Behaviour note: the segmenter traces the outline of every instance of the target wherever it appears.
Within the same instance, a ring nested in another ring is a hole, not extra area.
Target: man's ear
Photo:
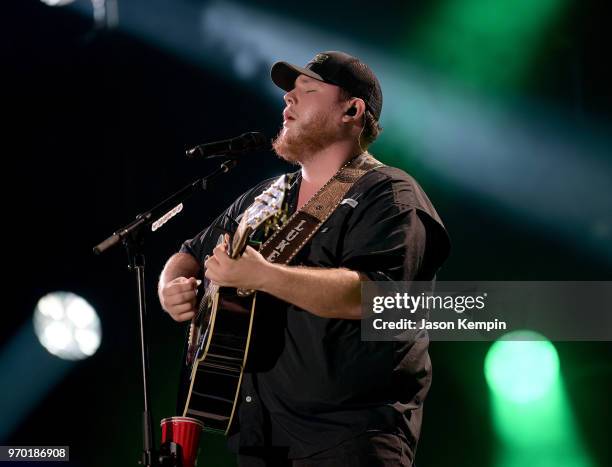
[[[359,98],[353,98],[348,101],[345,113],[342,118],[343,122],[360,121],[365,111],[365,104],[363,100]]]

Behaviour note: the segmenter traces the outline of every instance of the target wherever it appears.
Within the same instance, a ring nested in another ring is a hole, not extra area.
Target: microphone
[[[236,158],[246,153],[267,149],[270,147],[270,143],[265,135],[259,132],[248,132],[236,137],[220,141],[202,144],[187,150],[185,155],[190,159],[209,158],[221,156],[232,158]]]

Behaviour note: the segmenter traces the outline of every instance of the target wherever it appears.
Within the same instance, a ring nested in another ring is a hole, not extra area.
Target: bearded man
[[[242,380],[237,432],[230,434],[229,445],[238,455],[239,466],[294,466],[307,467],[412,466],[420,432],[423,402],[431,383],[431,367],[426,333],[408,342],[362,342],[360,331],[362,281],[431,281],[449,253],[448,236],[431,202],[414,179],[401,170],[378,163],[366,150],[379,134],[382,97],[380,83],[370,68],[358,59],[343,52],[331,51],[318,54],[304,68],[279,61],[272,66],[271,80],[284,91],[283,127],[273,144],[275,152],[285,160],[299,165],[299,171],[288,175],[291,182],[287,195],[289,214],[302,209],[344,166],[366,159],[375,162],[351,187],[341,202],[289,264],[271,263],[250,245],[238,260],[228,257],[226,243],[215,246],[219,228],[227,230],[226,219],[237,219],[274,180],[265,180],[241,196],[205,230],[182,245],[181,251],[170,258],[159,279],[159,296],[163,309],[177,322],[189,320],[195,316],[198,276],[221,286],[260,291],[267,302],[263,307],[258,294],[257,331],[247,370]]]

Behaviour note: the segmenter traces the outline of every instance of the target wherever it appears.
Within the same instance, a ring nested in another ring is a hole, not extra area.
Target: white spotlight
[[[40,0],[44,3],[49,6],[63,6],[71,3],[75,1],[76,0]]]
[[[100,321],[93,307],[84,299],[70,292],[55,292],[44,296],[39,300],[34,313],[34,329],[41,344],[52,354],[67,360],[81,360],[94,354],[100,345],[101,339],[101,328]]]

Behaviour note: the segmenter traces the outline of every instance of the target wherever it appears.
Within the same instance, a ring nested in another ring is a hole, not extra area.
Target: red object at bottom
[[[196,462],[201,431],[204,427],[203,423],[196,419],[188,417],[171,417],[166,418],[161,421],[162,434],[161,443],[173,442],[181,447],[182,457],[182,467],[195,467]]]

